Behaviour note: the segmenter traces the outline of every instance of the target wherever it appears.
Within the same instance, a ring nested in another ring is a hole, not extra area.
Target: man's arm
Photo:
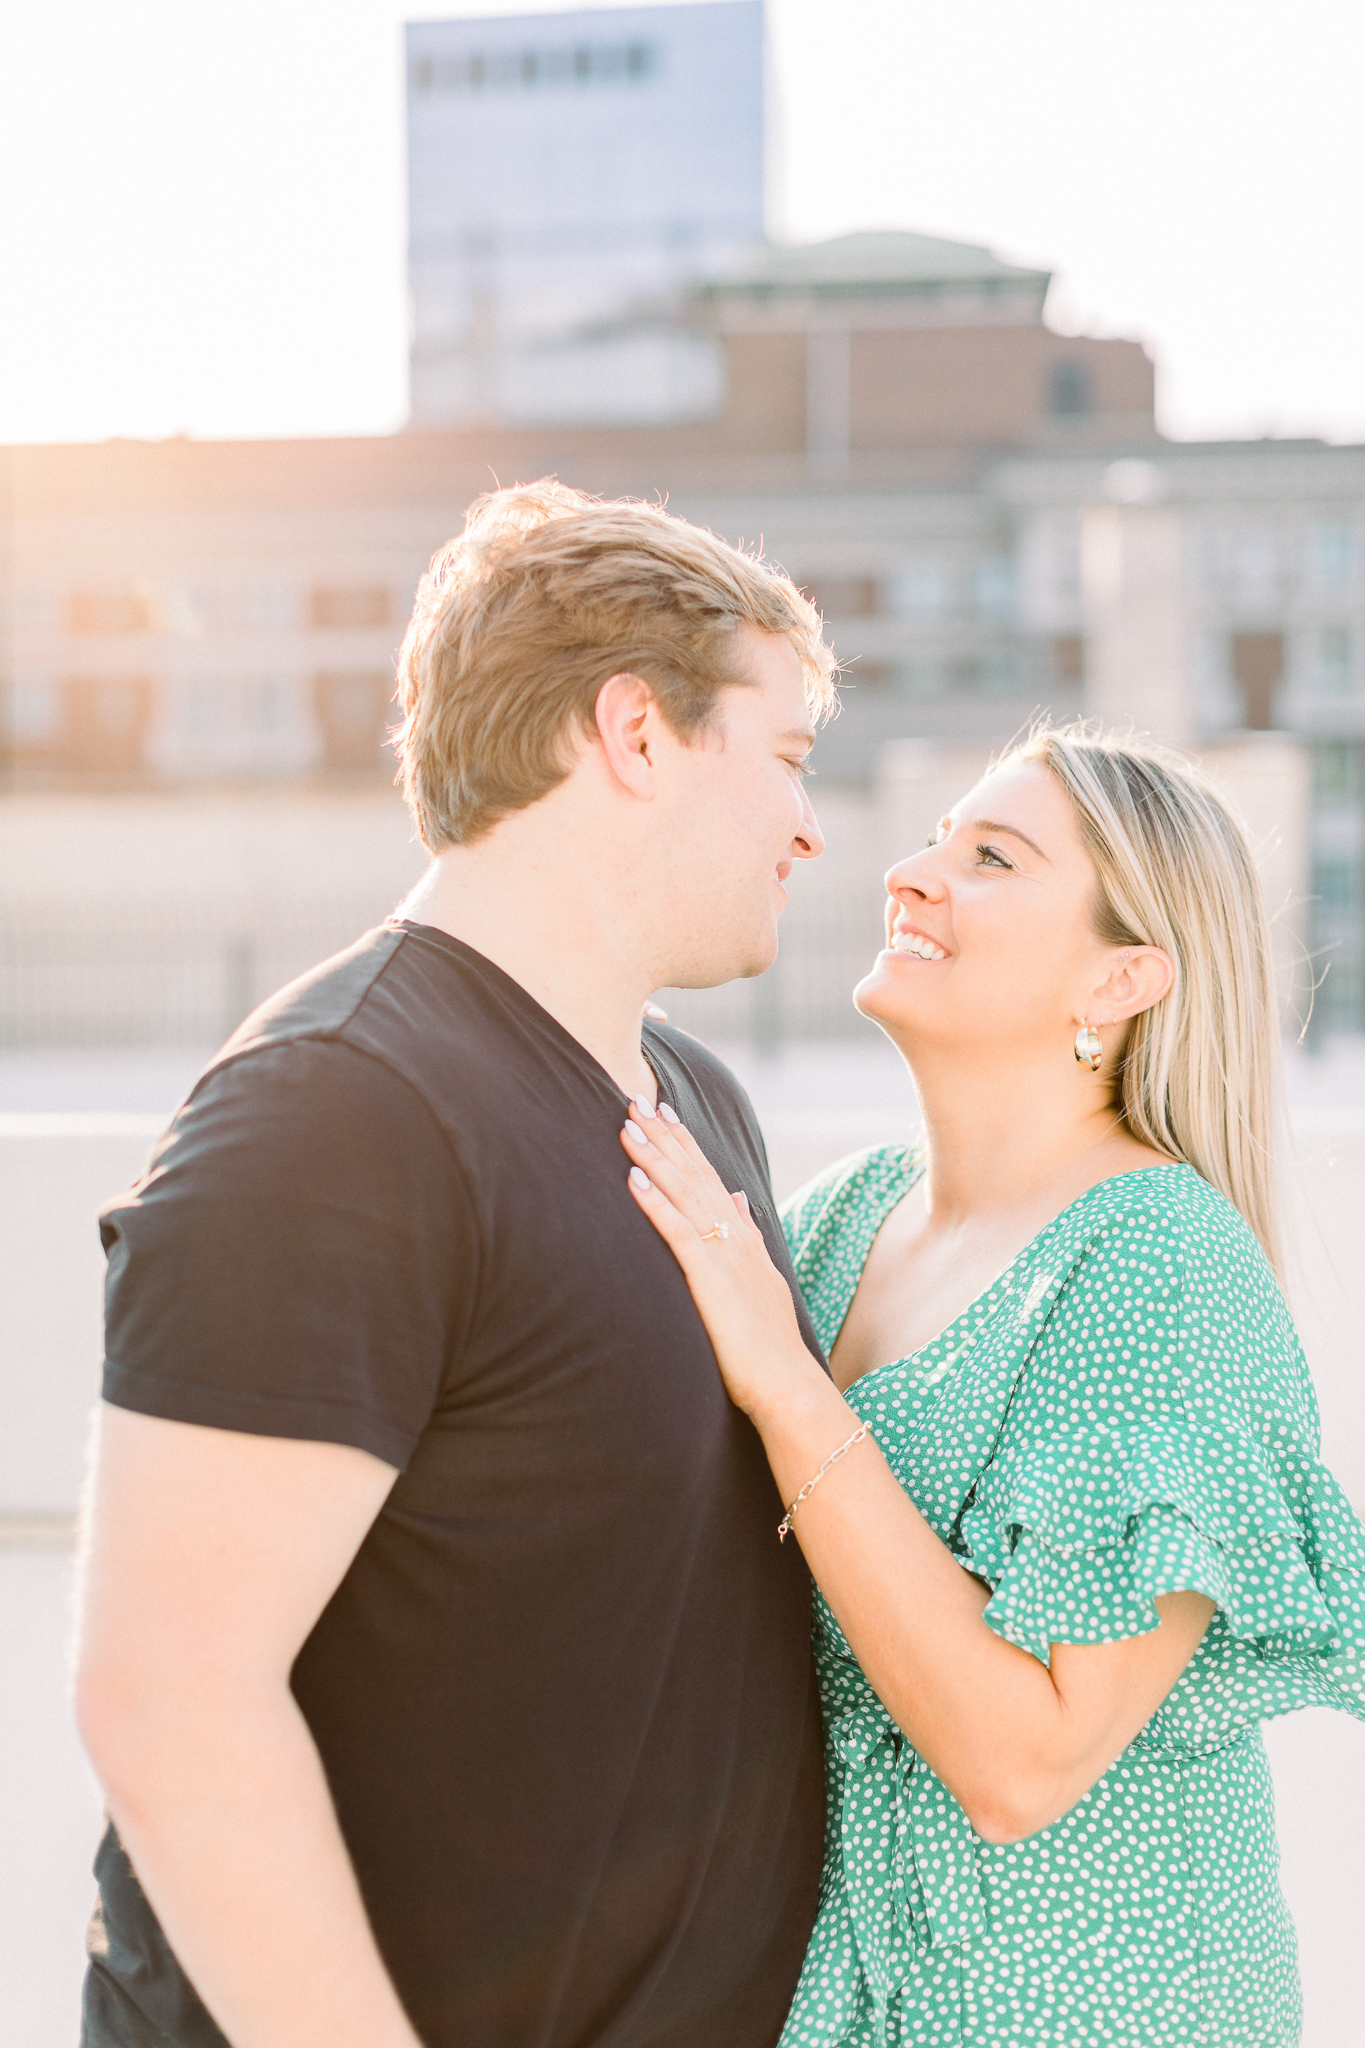
[[[353,1558],[397,1476],[393,1468],[368,1452],[343,1445],[241,1434],[104,1407],[101,1413],[84,1564],[76,1697],[79,1724],[122,1840],[176,1955],[233,2048],[417,2048],[417,2040],[379,1956],[311,1735],[288,1687],[293,1660]]]

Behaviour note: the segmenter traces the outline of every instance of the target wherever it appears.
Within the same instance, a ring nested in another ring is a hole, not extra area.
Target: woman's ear
[[[1173,979],[1173,966],[1168,955],[1157,947],[1139,947],[1125,950],[1118,954],[1111,975],[1094,990],[1087,1020],[1093,1024],[1126,1021],[1152,1008],[1169,992]]]

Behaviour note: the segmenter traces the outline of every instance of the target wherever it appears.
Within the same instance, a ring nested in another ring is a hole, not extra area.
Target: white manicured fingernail
[[[646,1142],[644,1131],[631,1119],[627,1119],[623,1127],[626,1136],[634,1142],[641,1143]]]
[[[661,1102],[658,1108],[658,1115],[667,1122],[674,1125],[681,1125],[681,1119],[667,1103]]]
[[[668,1012],[653,1002],[646,1002],[644,1009],[645,1016],[655,1021],[667,1021]]]
[[[746,1192],[742,1189],[736,1191],[735,1198],[742,1204],[746,1214],[751,1214],[748,1196]]]
[[[639,1166],[632,1166],[628,1176],[632,1184],[636,1187],[643,1190],[649,1188],[651,1184],[648,1176]]]
[[[656,1111],[653,1106],[649,1104],[647,1100],[641,1096],[637,1096],[633,1101],[632,1105],[644,1118],[653,1119],[656,1115]]]

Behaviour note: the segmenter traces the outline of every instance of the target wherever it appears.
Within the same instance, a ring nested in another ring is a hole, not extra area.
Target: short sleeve
[[[962,1517],[963,1560],[993,1588],[985,1619],[995,1631],[1047,1663],[1053,1643],[1102,1643],[1146,1633],[1158,1626],[1155,1597],[1182,1589],[1203,1592],[1219,1610],[1201,1649],[1158,1717],[1167,1734],[1203,1741],[1294,1706],[1329,1703],[1365,1715],[1365,1532],[1317,1452],[1316,1412],[1297,1336],[1258,1246],[1234,1212],[1211,1210],[1200,1196],[1190,1216],[1145,1209],[1116,1219],[1098,1233],[1058,1298],[1019,1388],[1015,1414]]]
[[[385,1063],[340,1041],[311,1039],[264,1047],[210,1072],[178,1113],[137,1184],[103,1210],[101,1231],[107,1254],[105,1400],[138,1412],[242,1432],[351,1444],[403,1468],[427,1423],[467,1325],[479,1268],[477,1220],[446,1137],[416,1090]]]

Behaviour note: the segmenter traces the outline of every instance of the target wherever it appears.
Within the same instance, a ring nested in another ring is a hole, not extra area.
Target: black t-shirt
[[[808,1580],[796,1547],[775,1541],[780,1507],[756,1432],[730,1404],[679,1268],[629,1195],[619,1134],[627,1098],[594,1059],[513,981],[468,947],[427,926],[383,927],[272,1000],[232,1038],[179,1112],[138,1184],[101,1219],[109,1263],[105,1399],[125,1408],[230,1430],[359,1445],[401,1469],[399,1480],[295,1664],[292,1685],[317,1743],[375,1932],[398,1990],[427,2048],[770,2048],[784,2020],[814,1912],[822,1838],[821,1738],[808,1641]],[[85,2034],[89,2048],[222,2040],[170,1953],[113,1834],[102,1847]],[[732,1188],[744,1188],[774,1256],[790,1274],[753,1111],[727,1071],[686,1034],[648,1024],[644,1046],[661,1088]]]

